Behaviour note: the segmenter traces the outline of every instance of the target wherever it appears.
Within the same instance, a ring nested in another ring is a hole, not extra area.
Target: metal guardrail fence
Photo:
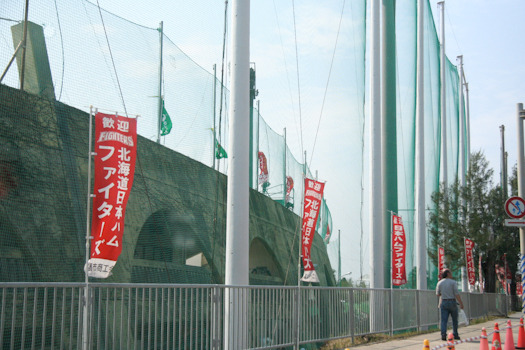
[[[346,338],[375,333],[391,333],[402,330],[415,329],[439,325],[439,315],[435,291],[346,288],[262,286],[234,287],[219,285],[102,284],[90,284],[88,290],[83,283],[0,283],[0,349],[138,349],[224,349],[225,334],[250,349],[267,349],[289,347],[341,338]],[[510,297],[499,294],[462,293],[467,318],[474,319],[490,315],[506,315],[510,308]],[[84,297],[89,294],[89,308],[85,307]],[[235,324],[224,320],[234,320]]]

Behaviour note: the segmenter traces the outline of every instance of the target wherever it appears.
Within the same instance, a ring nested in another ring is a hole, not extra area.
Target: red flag
[[[478,275],[480,288],[480,292],[483,293],[484,287],[483,281],[482,264],[482,254],[480,251],[479,255],[478,270]]]
[[[90,259],[87,264],[87,273],[89,277],[108,278],[122,250],[122,237],[124,230],[124,219],[126,206],[133,182],[136,157],[136,146],[137,142],[136,119],[106,114],[97,113],[95,117],[95,155],[94,159],[95,171],[94,192],[91,235],[92,235]]]
[[[405,233],[401,217],[393,214],[392,217],[392,285],[399,286],[407,283],[405,263],[406,259],[406,240]]]
[[[259,168],[260,172],[258,176],[258,183],[259,185],[263,184],[263,185],[269,181],[268,169],[267,164],[267,159],[264,153],[260,151],[258,153],[258,158]]]
[[[441,274],[445,267],[444,258],[445,253],[444,252],[444,248],[438,246],[438,279],[441,279]]]
[[[467,273],[469,285],[474,285],[475,283],[475,269],[473,255],[473,249],[475,245],[475,243],[471,240],[466,238],[464,239],[465,249],[466,262],[467,268]]]
[[[285,205],[290,202],[290,196],[292,189],[293,191],[294,183],[293,178],[289,176],[286,176],[286,192]]]
[[[330,239],[331,232],[329,224],[327,224],[326,230],[326,234],[324,240],[326,244],[327,242],[327,245]]]
[[[325,184],[311,179],[305,178],[305,183],[304,204],[302,226],[302,258],[304,270],[303,276],[300,280],[307,282],[319,282],[310,254],[312,243],[314,238],[316,225],[321,207],[321,203]]]

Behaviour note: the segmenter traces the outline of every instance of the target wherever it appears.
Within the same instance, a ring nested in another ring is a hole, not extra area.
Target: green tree
[[[431,260],[437,265],[437,245],[445,248],[445,262],[448,267],[456,271],[455,275],[459,277],[459,269],[466,265],[465,258],[464,238],[469,238],[475,242],[474,253],[475,265],[477,271],[479,254],[482,254],[482,269],[485,280],[485,291],[490,292],[496,292],[496,281],[495,264],[501,264],[501,259],[506,252],[507,263],[514,275],[519,258],[519,237],[517,229],[503,226],[506,217],[504,205],[505,201],[501,186],[494,186],[492,182],[493,170],[489,168],[488,163],[482,152],[479,151],[471,155],[469,171],[466,177],[466,185],[461,187],[458,181],[448,187],[440,186],[439,192],[432,193],[432,199],[435,210],[431,211],[429,218],[430,245],[428,251]]]

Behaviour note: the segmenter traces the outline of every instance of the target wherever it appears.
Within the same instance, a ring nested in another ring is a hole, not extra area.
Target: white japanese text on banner
[[[324,188],[325,184],[311,179],[305,178],[305,184],[304,205],[302,225],[302,258],[304,270],[303,276],[300,280],[307,282],[320,282],[311,259],[311,248],[315,233],[315,230],[321,206]]]
[[[406,272],[406,241],[405,232],[401,217],[393,214],[392,217],[392,285],[399,286],[407,283]]]
[[[90,258],[86,266],[88,277],[107,278],[111,273],[122,250],[122,237],[124,230],[124,219],[126,206],[133,182],[136,157],[137,134],[136,119],[127,118],[122,116],[97,113],[95,117],[95,155],[94,159],[95,171],[93,208],[91,233],[92,237]]]

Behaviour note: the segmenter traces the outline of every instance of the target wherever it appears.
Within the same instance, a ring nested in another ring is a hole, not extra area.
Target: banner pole
[[[90,105],[89,122],[88,151],[87,189],[86,221],[86,233],[85,256],[85,265],[84,269],[85,275],[85,283],[83,313],[83,323],[82,346],[82,350],[87,350],[89,346],[88,337],[88,326],[90,305],[89,288],[88,265],[90,250],[90,242],[91,238],[90,225],[90,221],[91,217],[90,212],[92,195],[91,192],[91,158],[94,154],[92,151],[93,107]]]
[[[390,214],[390,222],[391,230],[390,249],[391,254],[390,271],[390,312],[391,324],[390,335],[392,338],[393,334],[393,329],[394,325],[393,324],[394,320],[393,311],[394,307],[393,306],[393,258],[394,254],[393,249],[393,212],[389,210]]]

